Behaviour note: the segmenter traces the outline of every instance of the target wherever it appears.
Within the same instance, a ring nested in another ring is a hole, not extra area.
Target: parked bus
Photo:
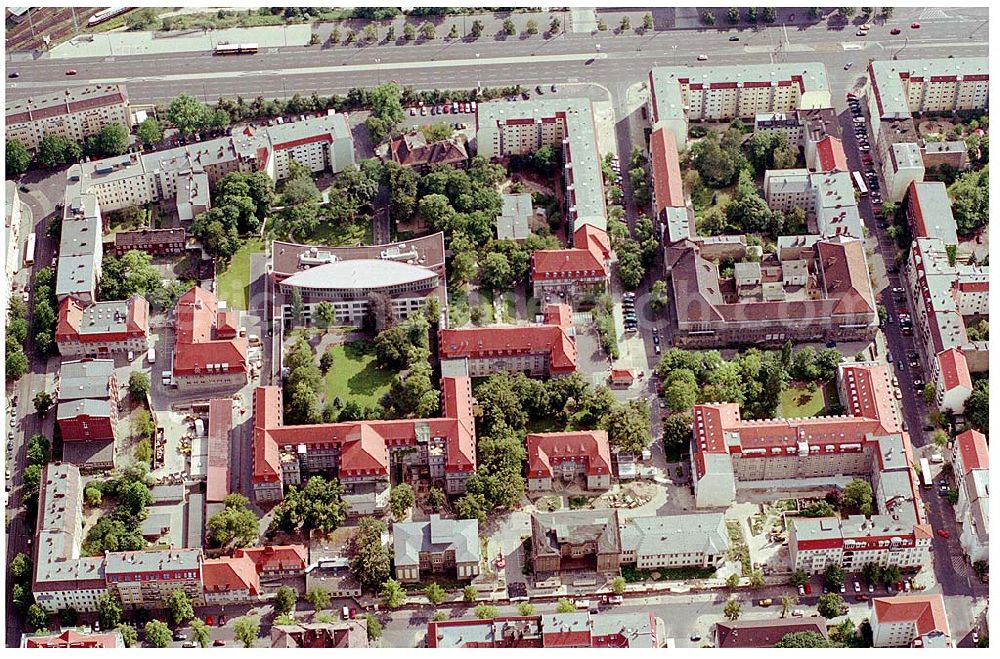
[[[219,44],[215,46],[214,53],[216,55],[256,54],[259,49],[257,43],[250,43],[246,44]]]
[[[88,20],[88,27],[92,27],[100,24],[115,17],[131,10],[131,7],[113,7],[101,11],[97,13]]]
[[[32,266],[34,263],[34,257],[36,245],[36,234],[33,232],[29,234],[26,245],[24,257],[24,266]]]
[[[930,465],[927,458],[921,458],[920,460],[921,478],[922,484],[925,489],[931,489],[933,486],[933,479],[930,473]]]
[[[864,179],[860,171],[854,171],[852,174],[855,185],[858,191],[862,195],[868,195],[868,190],[865,184]]]

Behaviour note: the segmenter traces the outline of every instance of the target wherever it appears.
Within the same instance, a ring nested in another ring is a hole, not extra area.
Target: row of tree
[[[8,382],[17,382],[27,371],[29,362],[24,350],[28,334],[27,309],[25,304],[20,297],[10,296],[5,343],[6,348],[5,357],[5,374]]]
[[[206,251],[224,260],[231,258],[242,245],[241,236],[254,235],[260,230],[274,200],[273,181],[263,172],[248,174],[233,172],[219,180],[212,195],[212,209],[195,217],[190,232],[199,239]]]
[[[28,170],[34,161],[40,166],[48,168],[79,162],[84,155],[96,158],[112,157],[125,153],[129,147],[129,130],[117,122],[106,125],[94,135],[88,136],[82,144],[62,135],[51,133],[44,134],[34,157],[21,141],[16,138],[8,139],[5,152],[7,172],[8,176],[17,176]]]
[[[40,357],[47,357],[56,353],[55,333],[57,320],[56,310],[58,306],[54,290],[55,284],[55,276],[51,268],[43,267],[35,273],[34,279],[32,328],[35,350]]]

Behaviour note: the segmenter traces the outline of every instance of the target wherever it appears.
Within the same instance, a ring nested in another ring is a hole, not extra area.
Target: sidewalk
[[[307,24],[301,25],[273,26],[250,28],[236,28],[212,31],[194,30],[177,31],[115,32],[81,35],[53,48],[49,55],[50,59],[60,59],[94,57],[117,57],[122,56],[212,51],[218,43],[257,43],[261,49],[308,45],[313,27]]]

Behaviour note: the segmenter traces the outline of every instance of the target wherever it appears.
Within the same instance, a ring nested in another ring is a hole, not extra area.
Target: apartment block
[[[259,576],[255,564],[249,556],[243,555],[237,557],[226,557],[204,560],[202,565],[203,579],[203,597],[206,605],[218,605],[252,603],[258,600],[261,592]]]
[[[539,433],[528,434],[525,439],[527,459],[527,487],[529,492],[552,491],[554,482],[575,482],[578,477],[583,477],[588,490],[607,490],[611,484],[611,460],[607,432],[603,430],[589,431]]]
[[[686,144],[689,121],[725,121],[736,119],[752,120],[761,113],[787,113],[796,110],[827,108],[833,107],[825,65],[814,62],[810,63],[716,66],[686,66],[653,68],[649,74],[649,112],[654,130],[662,127],[672,131],[678,144]]]
[[[495,101],[478,104],[476,121],[476,134],[478,154],[487,158],[503,158],[514,155],[527,155],[546,145],[560,146],[562,152],[565,215],[568,222],[568,232],[572,233],[584,225],[590,225],[603,231],[607,230],[605,195],[593,108],[590,100],[583,98],[555,99],[533,99],[526,101]]]
[[[952,347],[937,354],[934,363],[936,367],[935,376],[935,396],[938,409],[960,414],[964,411],[965,402],[973,392],[973,384],[967,361],[963,352],[957,348]]]
[[[532,253],[530,276],[534,297],[547,299],[556,294],[570,302],[584,296],[597,296],[608,290],[610,273],[611,244],[607,233],[590,225],[583,225],[574,233],[574,247],[555,250],[539,250]]]
[[[962,526],[960,542],[964,552],[971,562],[989,561],[989,505],[988,501],[989,477],[989,462],[987,441],[985,435],[975,430],[970,429],[958,435],[955,440],[953,452],[953,465],[959,497],[955,509],[956,519]]]
[[[45,134],[59,135],[81,143],[86,137],[99,133],[106,125],[119,124],[128,130],[131,126],[127,91],[124,84],[97,85],[73,88],[58,92],[35,94],[26,99],[8,101],[6,107],[6,139],[18,139],[28,150],[37,150]]]
[[[778,241],[784,245],[798,244],[798,249],[786,248],[775,254],[764,254],[759,262],[748,261],[746,243],[726,241],[724,250],[715,250],[717,243],[685,240],[667,248],[665,258],[677,311],[676,345],[687,347],[716,347],[757,344],[780,344],[786,341],[870,341],[877,330],[878,318],[862,241],[842,235],[827,239],[804,235]],[[732,257],[740,267],[731,277],[720,277],[718,260],[724,256]]]
[[[443,377],[442,382],[442,417],[435,419],[407,419],[384,421],[365,421],[283,427],[280,390],[276,387],[260,387],[255,390],[253,400],[253,487],[256,500],[260,503],[282,500],[283,484],[301,482],[302,475],[312,472],[334,472],[351,496],[357,490],[376,496],[388,491],[390,456],[407,470],[411,466],[425,468],[433,485],[451,494],[463,493],[467,479],[476,468],[475,428],[472,410],[471,381],[466,377]]]
[[[126,648],[125,644],[120,631],[93,632],[88,628],[84,627],[79,629],[62,629],[59,634],[39,634],[23,633],[20,648],[74,649],[107,648]]]
[[[650,613],[593,614],[588,612],[575,612],[525,616],[509,616],[490,619],[465,619],[429,622],[427,632],[427,647],[456,649],[464,648],[658,648],[667,642],[665,622]]]
[[[420,582],[422,576],[442,574],[452,575],[459,580],[473,579],[480,574],[481,553],[478,522],[474,519],[443,519],[435,513],[427,522],[397,522],[392,526],[395,573],[397,580],[406,583]]]
[[[124,301],[99,302],[87,305],[72,297],[64,298],[59,304],[55,340],[60,353],[65,357],[86,357],[109,358],[112,354],[133,351],[146,351],[149,333],[149,302],[144,298],[136,296]]]
[[[838,166],[841,171],[847,171],[846,159],[840,139],[840,131],[836,112],[831,107],[797,110],[786,112],[768,112],[757,114],[754,119],[754,133],[784,133],[789,144],[801,148],[805,157],[806,167],[812,171],[831,171]],[[837,149],[835,145],[839,145],[839,154]]]
[[[199,287],[194,287],[179,299],[175,312],[176,333],[172,361],[173,380],[179,390],[189,391],[219,389],[238,389],[246,384],[249,373],[247,337],[239,335],[239,311],[230,311],[210,292]]]
[[[280,307],[285,326],[290,327],[298,323],[309,325],[315,322],[317,306],[322,302],[332,304],[337,325],[360,326],[374,314],[382,313],[380,305],[372,305],[373,296],[388,299],[391,318],[375,318],[375,326],[381,326],[390,320],[401,321],[416,313],[422,313],[429,299],[437,298],[442,309],[447,308],[447,291],[443,232],[410,240],[372,246],[338,247],[320,247],[276,241],[272,243],[272,279],[276,285],[276,307]],[[296,289],[302,300],[301,320],[296,319],[291,302],[292,296]]]
[[[302,622],[292,625],[275,625],[271,627],[270,648],[327,648],[331,649],[368,648],[369,644],[367,629],[367,621],[363,619],[353,619],[330,622]]]
[[[483,377],[500,372],[516,373],[521,372],[534,376],[558,376],[575,372],[577,368],[577,351],[571,325],[542,324],[527,326],[493,326],[470,329],[444,329],[439,331],[439,355],[442,360],[461,360],[467,364],[467,372],[472,377]]]
[[[730,546],[723,513],[694,513],[677,515],[631,518],[621,526],[621,564],[633,564],[639,569],[648,570],[690,567],[703,568],[719,568],[725,561]]]
[[[234,552],[234,558],[247,558],[252,561],[259,576],[266,579],[273,579],[292,576],[300,576],[305,574],[308,561],[308,551],[304,545],[267,545],[262,547],[238,549]]]
[[[174,228],[172,229],[143,229],[131,231],[120,231],[115,233],[113,246],[115,255],[120,257],[129,251],[137,250],[156,256],[182,253],[186,246],[186,231],[182,228]]]
[[[883,120],[906,118],[916,113],[930,113],[985,109],[988,105],[989,79],[987,57],[975,58],[950,58],[915,60],[872,60],[868,66],[867,100],[871,117]]]
[[[769,170],[765,172],[764,185],[765,198],[769,208],[787,213],[797,206],[806,212],[807,220],[815,225],[817,233],[826,238],[843,235],[859,239],[864,239],[863,223],[858,209],[851,177],[844,164],[837,161],[843,157],[842,150],[839,156],[834,153],[836,144],[830,141],[826,146],[818,147],[817,165],[822,171],[813,172],[803,169]],[[821,154],[827,151],[831,152],[828,157]]]
[[[906,197],[906,209],[907,217],[915,237],[940,239],[945,245],[957,246],[959,242],[957,232],[957,225],[952,212],[951,203],[945,184],[941,182],[930,182],[914,181],[909,186]]]
[[[65,362],[60,367],[57,413],[57,418],[63,442],[94,440],[111,440],[115,438],[114,426],[118,418],[117,411],[119,399],[113,361],[109,359],[89,359]],[[87,411],[96,412],[93,416],[82,413]],[[85,404],[81,408],[77,403]]]
[[[100,206],[94,194],[75,194],[71,185],[66,191],[56,276],[55,295],[60,302],[70,296],[84,303],[95,303],[103,255],[102,235],[104,226]]]
[[[720,621],[714,624],[715,648],[773,648],[787,634],[811,632],[826,638],[828,633],[825,619],[816,617],[791,618],[780,619]]]
[[[168,549],[109,553],[104,557],[108,591],[119,598],[125,606],[162,606],[163,601],[174,591],[183,589],[195,604],[203,601],[202,555],[200,549]]]
[[[892,598],[880,597],[872,599],[870,621],[872,629],[874,647],[906,647],[939,648],[953,647],[949,625],[942,596],[938,594],[931,595],[900,595]]]
[[[560,511],[549,513],[535,512],[531,518],[531,558],[536,578],[541,574],[573,570],[595,571],[600,574],[617,574],[622,561],[622,542],[619,515],[617,509],[596,511]]]

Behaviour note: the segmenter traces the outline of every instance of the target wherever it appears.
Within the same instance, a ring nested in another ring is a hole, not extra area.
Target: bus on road
[[[925,489],[931,489],[933,486],[933,479],[930,473],[930,465],[927,458],[921,458],[920,460],[921,478],[922,484]]]
[[[215,46],[214,53],[216,55],[256,54],[259,49],[257,43],[249,43],[245,44],[219,44]]]
[[[860,171],[854,171],[852,174],[855,185],[858,191],[862,195],[868,195],[868,190],[865,184],[864,179]]]
[[[33,232],[29,234],[26,245],[24,257],[24,265],[31,267],[34,263],[34,256],[36,245],[36,234]]]

